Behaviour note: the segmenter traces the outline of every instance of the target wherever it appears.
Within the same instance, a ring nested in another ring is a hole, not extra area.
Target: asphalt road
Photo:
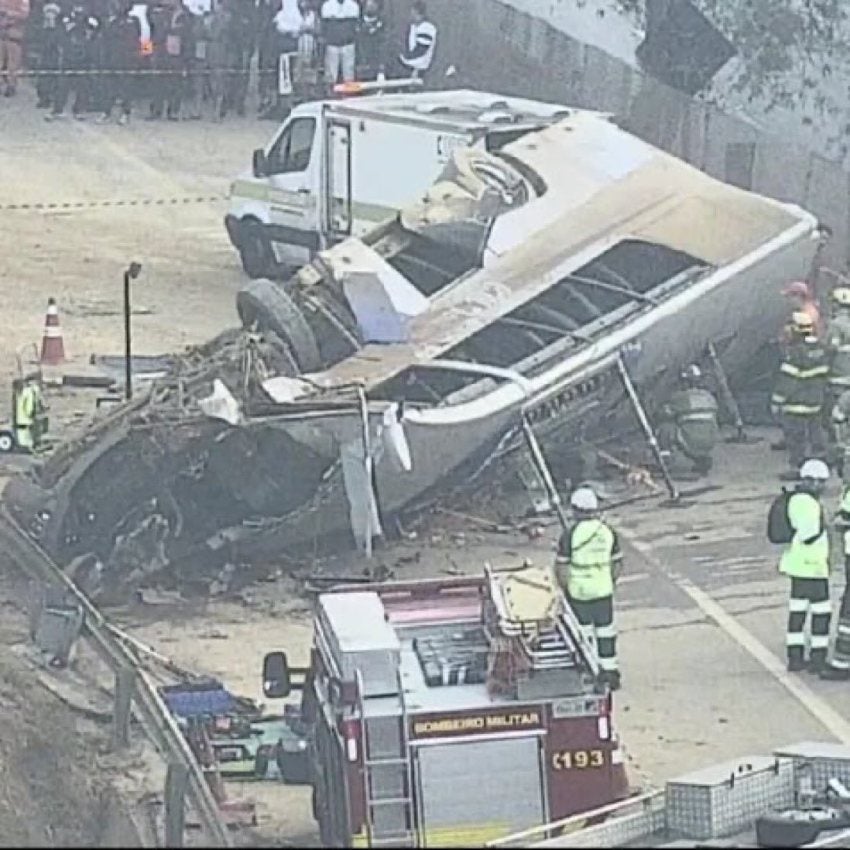
[[[766,516],[771,499],[779,490],[778,475],[785,457],[768,449],[773,433],[761,431],[762,441],[751,445],[722,445],[711,481],[720,488],[696,498],[689,507],[667,508],[648,504],[623,511],[617,518],[626,543],[627,569],[619,594],[622,660],[625,686],[618,700],[621,735],[637,761],[656,781],[718,761],[762,753],[769,754],[777,747],[805,740],[839,741],[850,745],[850,684],[825,682],[809,674],[786,674],[784,640],[788,581],[777,572],[778,549],[766,541]],[[832,596],[836,608],[843,588],[843,563],[833,567]],[[826,499],[832,509],[838,501],[835,481]]]

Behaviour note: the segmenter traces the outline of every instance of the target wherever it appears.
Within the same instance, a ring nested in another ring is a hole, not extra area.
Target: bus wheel
[[[302,372],[319,371],[322,367],[322,360],[316,338],[309,323],[295,302],[282,286],[266,279],[253,281],[242,288],[237,295],[237,310],[244,327],[249,328],[257,326],[262,330],[271,330],[288,345]]]

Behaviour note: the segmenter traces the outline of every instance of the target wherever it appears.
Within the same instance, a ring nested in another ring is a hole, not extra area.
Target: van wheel
[[[9,431],[0,431],[0,453],[9,453],[13,451],[15,447],[15,440],[13,434]]]
[[[323,365],[315,335],[305,317],[291,297],[286,293],[282,287],[267,279],[253,281],[242,288],[237,295],[237,310],[244,327],[249,328],[257,326],[262,330],[272,330],[289,348],[302,372],[319,371]]]
[[[252,219],[242,221],[240,228],[238,249],[243,268],[246,274],[253,279],[264,277],[272,273],[275,267],[275,258],[269,241],[260,222]]]

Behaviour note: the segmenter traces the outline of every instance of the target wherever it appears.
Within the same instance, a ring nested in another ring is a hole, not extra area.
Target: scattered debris
[[[732,340],[722,357],[743,369],[778,326],[784,306],[774,295],[781,280],[808,272],[816,249],[816,219],[804,211],[721,184],[682,161],[646,145],[599,113],[574,110],[494,152],[460,147],[422,201],[406,207],[395,220],[327,249],[282,286],[256,279],[236,296],[242,326],[173,357],[133,359],[134,374],[149,378],[134,400],[117,406],[34,468],[9,482],[3,497],[22,526],[62,565],[89,553],[103,564],[102,584],[118,595],[162,575],[206,587],[212,597],[234,592],[246,564],[267,562],[281,552],[355,545],[369,555],[387,523],[416,501],[468,482],[522,446],[525,427],[538,429],[547,447],[588,440],[631,419],[617,371],[629,376],[629,396],[636,409],[668,389],[675,365],[720,336]],[[465,522],[494,533],[510,533],[513,525],[455,510]],[[124,359],[100,356],[92,363],[122,381]],[[754,280],[745,270],[782,250],[782,261]],[[627,483],[656,491],[647,471],[626,467]],[[611,171],[607,151],[616,149],[634,165],[627,172]],[[431,536],[432,544],[468,545],[465,531]],[[704,297],[720,280],[726,293],[722,312]],[[748,223],[727,231],[709,226],[723,217]],[[559,508],[548,497],[537,502],[538,514]],[[575,179],[589,189],[575,207]],[[587,258],[590,242],[610,246]],[[497,265],[483,269],[490,254],[500,257]],[[575,231],[576,220],[587,222],[588,233]]]

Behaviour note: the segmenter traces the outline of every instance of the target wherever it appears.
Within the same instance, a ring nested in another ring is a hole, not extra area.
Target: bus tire
[[[282,287],[267,279],[253,280],[237,293],[237,311],[244,327],[272,331],[288,346],[302,372],[319,371],[323,365],[317,341],[309,324],[300,309]]]
[[[238,249],[243,269],[248,276],[253,279],[265,277],[274,273],[276,265],[275,259],[270,242],[261,223],[257,220],[252,218],[242,219],[239,226]]]
[[[264,344],[263,356],[268,358],[267,363],[275,374],[288,377],[296,377],[300,371],[298,363],[288,344],[283,340],[273,330],[264,330],[263,335]]]

